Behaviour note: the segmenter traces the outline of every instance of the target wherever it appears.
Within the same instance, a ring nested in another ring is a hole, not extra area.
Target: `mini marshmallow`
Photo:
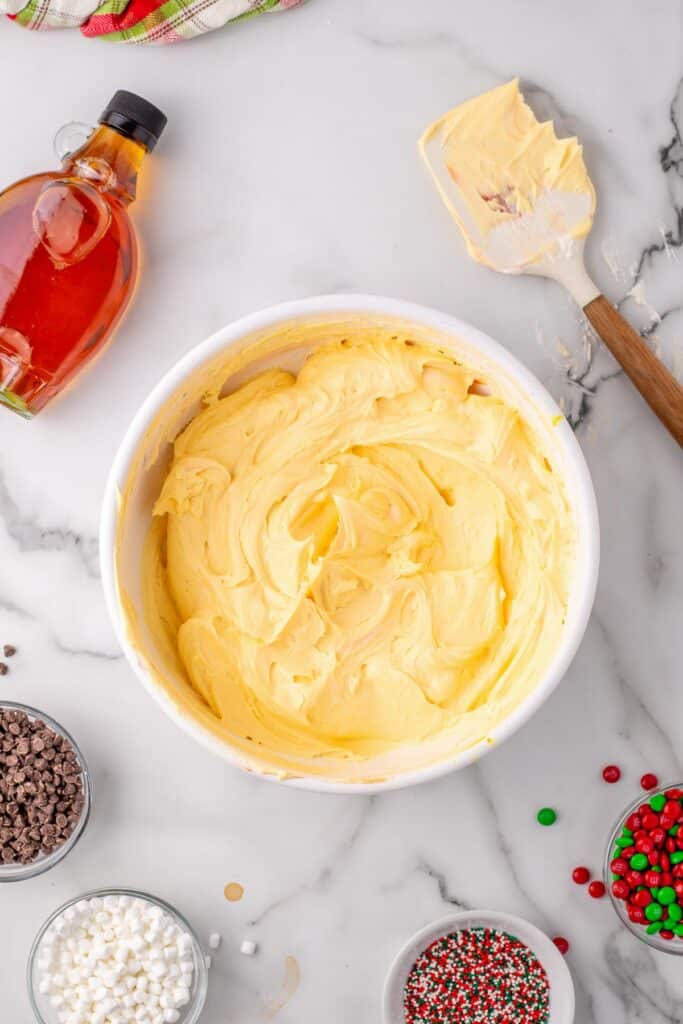
[[[140,898],[107,896],[81,900],[58,916],[47,931],[36,960],[38,971],[37,986],[40,993],[50,999],[60,1024],[172,1024],[181,1019],[178,1009],[190,1002],[194,970],[194,945],[192,936],[179,926],[161,909]]]
[[[214,932],[210,934],[208,942],[210,948],[215,950],[220,946],[221,940],[221,936],[219,932]]]
[[[241,944],[240,948],[240,952],[245,955],[250,956],[254,955],[257,950],[257,943],[250,939],[244,939]]]

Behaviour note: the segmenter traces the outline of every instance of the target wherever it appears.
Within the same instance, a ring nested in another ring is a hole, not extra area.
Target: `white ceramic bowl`
[[[546,971],[550,988],[550,1011],[548,1024],[573,1024],[575,1008],[575,997],[572,979],[563,957],[554,944],[545,934],[525,920],[499,912],[471,910],[450,915],[428,925],[413,936],[400,951],[391,965],[385,984],[383,999],[383,1024],[404,1024],[403,993],[411,968],[420,954],[435,940],[456,931],[480,927],[503,931],[518,938],[534,953]]]
[[[558,406],[539,382],[509,351],[478,330],[455,318],[427,308],[387,298],[331,295],[286,303],[243,318],[223,328],[187,354],[161,379],[134,417],[115,458],[106,487],[101,520],[100,547],[102,579],[109,611],[122,647],[138,678],[171,718],[198,741],[232,763],[280,782],[199,722],[180,711],[149,666],[159,657],[150,635],[142,628],[146,650],[139,650],[129,641],[119,598],[123,591],[141,623],[141,550],[151,519],[151,508],[159,492],[170,458],[168,439],[174,437],[199,410],[199,400],[229,352],[231,356],[280,329],[305,323],[335,322],[356,330],[359,326],[409,327],[413,337],[452,350],[470,364],[494,374],[515,397],[528,421],[547,439],[564,479],[578,530],[577,558],[566,623],[555,656],[533,692],[490,735],[496,746],[519,728],[550,695],[566,671],[584,634],[593,602],[599,564],[599,530],[595,496],[583,454],[567,422],[552,423],[561,415]],[[403,787],[432,779],[474,762],[492,746],[484,740],[462,753],[398,774],[376,772],[377,781],[345,781],[302,774],[284,780],[287,784],[321,791],[366,793]],[[258,369],[275,364],[297,370],[311,346],[258,360]],[[226,391],[240,384],[244,378],[242,371],[229,379]],[[119,497],[128,488],[127,500],[122,504]],[[178,687],[188,685],[178,678]]]

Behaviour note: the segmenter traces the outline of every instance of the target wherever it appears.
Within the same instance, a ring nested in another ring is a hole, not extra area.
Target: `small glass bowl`
[[[38,963],[42,941],[46,932],[59,915],[81,900],[97,897],[124,896],[143,900],[157,907],[170,916],[177,925],[191,936],[194,967],[190,1002],[180,1010],[180,1018],[177,1024],[196,1024],[204,1007],[208,988],[208,970],[206,957],[196,933],[189,923],[179,911],[163,900],[145,892],[123,888],[109,888],[87,892],[71,899],[56,909],[44,923],[33,942],[29,956],[27,967],[27,983],[29,999],[36,1021],[40,1024],[58,1024],[57,1011],[50,1002],[50,997],[39,992],[40,974]]]
[[[625,902],[616,898],[612,892],[613,881],[611,867],[616,841],[627,818],[643,804],[648,802],[653,796],[674,788],[683,789],[683,783],[671,782],[649,791],[644,791],[619,816],[610,834],[606,850],[603,873],[605,886],[612,904],[621,923],[637,938],[652,948],[672,955],[683,955],[683,937],[675,936],[671,940],[662,939],[657,932],[651,935],[647,933],[645,925],[633,923],[628,916]]]
[[[41,854],[33,861],[27,864],[0,862],[0,883],[20,881],[39,875],[49,870],[62,860],[76,845],[84,831],[89,819],[92,800],[92,787],[89,773],[83,753],[74,739],[63,727],[48,715],[33,707],[19,703],[2,700],[0,704],[0,710],[11,710],[23,712],[30,718],[40,720],[54,732],[66,739],[73,749],[80,766],[84,800],[80,817],[69,837],[49,854]]]

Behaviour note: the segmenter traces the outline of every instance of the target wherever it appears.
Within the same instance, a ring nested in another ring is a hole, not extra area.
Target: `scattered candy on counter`
[[[194,973],[193,938],[162,909],[148,900],[123,894],[83,899],[65,909],[48,928],[38,949],[39,992],[47,997],[58,1012],[58,1019],[73,1024],[115,1024],[122,1021],[158,1021],[162,1024],[173,1024],[180,1020],[180,1009],[190,1001]]]
[[[254,955],[257,950],[257,944],[254,940],[248,939],[244,939],[241,944],[240,948],[240,952],[245,955],[250,956]]]
[[[80,819],[85,801],[81,765],[74,749],[65,737],[55,732],[42,719],[29,717],[24,711],[0,707],[0,861],[5,864],[29,864],[42,855],[50,854],[68,839]]]
[[[456,1021],[471,1022],[478,1024],[548,1024],[550,1008],[550,994],[548,977],[541,963],[532,951],[516,937],[494,929],[472,927],[443,936],[431,943],[416,960],[407,979],[404,992],[405,1024],[445,1024]]]
[[[557,818],[557,814],[554,809],[546,807],[547,808],[541,808],[537,813],[537,819],[538,823],[544,826],[550,826],[556,822]]]
[[[569,950],[570,946],[568,941],[565,937],[559,936],[555,936],[552,941],[560,952],[565,956]]]
[[[626,816],[616,840],[610,865],[612,873],[612,894],[616,899],[625,903],[628,916],[632,923],[644,926],[649,935],[658,934],[665,940],[683,937],[683,789],[674,787],[653,795],[635,811]],[[642,776],[641,785],[646,789],[650,789],[649,781],[656,776]]]
[[[602,881],[594,880],[588,885],[588,892],[591,897],[595,899],[600,899],[606,894],[606,888]]]
[[[619,767],[615,765],[608,765],[603,768],[602,776],[605,782],[612,784],[618,782],[621,777],[621,771]]]
[[[576,884],[583,885],[587,883],[590,879],[590,872],[585,866],[577,866],[572,873],[572,879]]]
[[[656,788],[658,784],[658,778],[655,774],[647,773],[641,777],[640,784],[644,790],[649,791]]]

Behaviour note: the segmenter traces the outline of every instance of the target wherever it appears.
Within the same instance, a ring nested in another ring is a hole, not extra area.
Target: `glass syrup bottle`
[[[57,135],[56,146],[80,130],[81,144],[72,152],[62,152],[62,169],[25,178],[0,193],[0,403],[29,419],[39,411],[104,347],[133,294],[138,268],[137,241],[127,208],[135,198],[137,174],[146,156],[155,146],[168,119],[157,107],[131,92],[118,91],[104,110],[95,129],[70,124]]]

